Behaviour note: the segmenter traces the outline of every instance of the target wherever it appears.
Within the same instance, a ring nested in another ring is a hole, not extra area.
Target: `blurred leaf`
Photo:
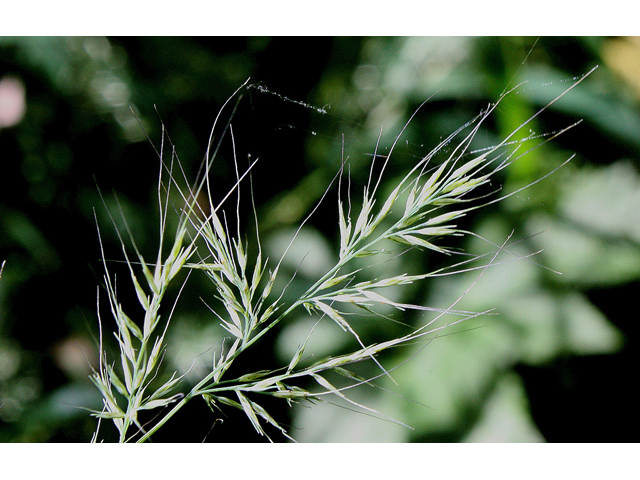
[[[522,442],[526,443],[543,442],[544,438],[538,430],[530,414],[525,390],[520,379],[514,374],[506,374],[501,376],[495,389],[492,394],[483,405],[480,417],[472,430],[464,437],[463,442],[482,443],[493,443],[504,442],[515,443]]]

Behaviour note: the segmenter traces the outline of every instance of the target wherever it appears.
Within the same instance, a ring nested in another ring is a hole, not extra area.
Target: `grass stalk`
[[[104,250],[106,291],[112,316],[115,321],[119,359],[109,360],[102,342],[102,323],[100,319],[100,365],[91,378],[103,396],[104,409],[92,413],[99,419],[111,419],[118,430],[120,442],[148,440],[179,411],[197,396],[203,399],[214,409],[224,405],[243,410],[258,434],[268,436],[263,426],[268,425],[290,438],[287,432],[256,400],[257,395],[269,395],[289,402],[322,400],[326,395],[335,395],[372,414],[383,415],[346,397],[345,391],[378,377],[360,378],[348,369],[348,365],[372,359],[386,376],[393,370],[383,367],[378,359],[381,352],[439,335],[449,326],[490,313],[455,310],[466,291],[446,309],[394,302],[384,294],[386,288],[421,281],[428,278],[477,270],[479,279],[488,268],[498,265],[498,253],[509,252],[511,235],[490,254],[453,262],[447,267],[415,275],[399,272],[355,282],[363,272],[354,265],[357,257],[382,255],[382,244],[392,241],[406,248],[426,249],[453,258],[457,252],[445,246],[447,238],[475,234],[459,228],[457,222],[467,214],[503,199],[544,179],[547,175],[508,195],[490,200],[475,193],[493,177],[529,151],[517,154],[524,141],[512,142],[513,136],[587,77],[593,69],[523,123],[499,143],[476,156],[470,156],[470,145],[482,124],[513,89],[504,93],[496,102],[444,140],[412,167],[387,198],[377,199],[378,188],[396,146],[418,109],[397,135],[376,179],[371,171],[357,216],[351,211],[351,195],[347,191],[348,209],[343,204],[342,180],[343,168],[337,173],[317,205],[302,222],[284,254],[271,271],[256,235],[257,255],[250,256],[240,228],[240,187],[257,161],[240,175],[233,130],[229,119],[214,149],[214,131],[227,105],[245,88],[253,87],[246,82],[226,101],[214,122],[200,179],[193,187],[180,187],[174,167],[181,167],[173,148],[168,164],[163,159],[165,132],[159,154],[158,204],[160,212],[159,248],[155,263],[146,263],[129,231],[135,262],[125,247],[124,238],[120,238],[131,281],[144,316],[135,322],[119,303],[114,279],[107,269]],[[161,370],[166,334],[171,318],[159,315],[168,288],[182,270],[206,275],[225,312],[212,311],[214,320],[227,332],[231,346],[220,351],[211,368],[193,387],[180,390],[184,377],[175,373],[159,387],[150,388]],[[234,361],[300,307],[335,322],[345,333],[352,336],[359,346],[347,354],[327,357],[305,366],[300,365],[307,342],[300,346],[287,365],[277,370],[248,372],[236,378],[224,378]],[[339,255],[337,262],[299,297],[287,304],[283,291],[272,292],[284,257],[307,221],[325,199],[336,180],[338,184]],[[346,312],[350,304],[374,314],[379,306],[390,306],[400,312],[415,310],[435,313],[435,318],[405,335],[369,345],[361,340]],[[228,132],[233,148],[236,184],[214,209],[209,171],[217,151]],[[173,189],[185,203],[168,254],[163,247],[167,240],[167,218]],[[220,210],[234,192],[236,196],[237,230],[231,233]],[[147,430],[138,422],[139,411],[172,407]],[[348,387],[337,388],[324,377],[328,372],[337,372],[353,381]],[[470,131],[458,142],[444,161],[435,165],[435,157],[469,127]],[[309,391],[294,384],[303,378],[315,381],[321,391]],[[195,199],[204,191],[212,208],[206,215]],[[449,314],[457,318],[437,327],[433,323]],[[372,160],[377,159],[378,144]]]

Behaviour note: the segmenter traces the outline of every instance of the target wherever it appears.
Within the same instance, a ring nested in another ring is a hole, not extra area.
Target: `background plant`
[[[341,134],[346,135],[346,157],[361,158],[375,145],[380,125],[394,134],[422,100],[439,91],[404,133],[409,142],[401,145],[378,192],[386,196],[422,154],[500,95],[536,39],[504,38],[309,39],[306,48],[314,52],[293,76],[286,61],[291,45],[284,39],[193,40],[189,39],[3,39],[2,70],[19,76],[27,87],[28,112],[20,126],[2,129],[3,158],[10,158],[2,177],[1,257],[7,261],[0,286],[2,338],[2,438],[38,441],[89,438],[96,425],[71,404],[99,408],[93,385],[86,381],[86,356],[91,360],[94,342],[86,333],[95,322],[95,286],[103,275],[96,243],[93,207],[101,206],[94,183],[114,189],[143,257],[154,258],[157,217],[148,206],[157,194],[147,143],[127,106],[134,105],[152,138],[158,138],[155,102],[180,153],[188,179],[195,177],[216,106],[249,75],[282,95],[327,109],[328,115],[256,91],[235,116],[236,133],[256,132],[236,142],[239,149],[251,148],[259,169],[287,158],[306,159],[279,170],[268,189],[252,182],[266,257],[277,258],[290,239],[286,227],[299,224],[341,165]],[[634,43],[627,39],[541,38],[514,81],[529,80],[528,88],[507,100],[476,137],[478,149],[496,143],[567,85],[564,81],[600,65],[589,81],[530,125],[537,132],[554,131],[582,117],[585,122],[501,172],[505,191],[526,184],[577,152],[576,160],[528,192],[487,208],[470,229],[499,244],[511,231],[543,234],[518,243],[522,255],[545,249],[538,262],[563,272],[562,277],[519,261],[517,271],[503,274],[519,280],[508,285],[487,273],[458,307],[472,312],[496,306],[502,315],[490,318],[492,327],[474,331],[474,342],[465,343],[463,334],[433,342],[422,354],[434,357],[410,362],[393,373],[400,394],[431,406],[426,409],[382,393],[357,400],[399,419],[398,411],[416,429],[413,433],[361,415],[341,416],[341,410],[319,405],[310,419],[301,408],[291,423],[317,427],[295,432],[303,439],[385,438],[418,440],[499,438],[553,439],[621,439],[617,424],[635,424],[626,375],[634,360],[634,325],[629,315],[619,315],[637,287],[637,247],[633,203],[637,186],[637,98],[628,68],[633,65]],[[199,341],[217,336],[198,320],[202,302],[185,291],[170,332],[181,354],[164,358],[185,372],[190,368],[176,359],[207,350]],[[298,237],[321,250],[337,238],[334,204],[327,201]],[[294,352],[301,334],[293,328],[272,329],[276,352],[258,345],[260,360],[275,365]],[[465,290],[441,279],[425,290],[410,284],[405,302],[434,305]],[[212,174],[224,194],[236,183],[231,153],[221,150],[228,161],[218,162]],[[253,429],[241,411],[238,418],[215,424],[227,438],[245,438]],[[102,228],[102,241],[109,258],[118,257],[119,241],[113,229]],[[351,184],[366,185],[369,163],[351,161]],[[200,402],[182,411],[177,423],[211,414]],[[284,295],[292,294],[314,269],[307,261]],[[616,398],[611,417],[583,419]],[[297,250],[292,247],[280,271],[295,272]],[[321,332],[333,348],[340,350],[341,330]],[[433,258],[410,254],[396,260],[410,267]],[[194,439],[202,440],[212,426],[192,421]],[[505,413],[513,430],[498,429],[495,412]],[[480,255],[488,245],[459,241],[467,250]],[[135,292],[120,291],[120,300],[137,306]],[[110,224],[98,207],[99,225]],[[409,365],[430,365],[425,372]],[[344,428],[323,429],[329,422]],[[417,385],[439,386],[425,391]],[[387,136],[379,145],[393,144]]]

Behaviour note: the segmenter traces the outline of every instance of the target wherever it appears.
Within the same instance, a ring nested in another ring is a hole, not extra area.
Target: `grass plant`
[[[98,298],[100,333],[100,364],[90,377],[103,396],[103,410],[92,412],[99,420],[93,441],[99,441],[102,420],[111,420],[117,428],[120,442],[147,441],[192,399],[202,398],[213,410],[231,406],[244,412],[256,431],[270,439],[266,427],[291,439],[287,430],[262,406],[260,398],[268,395],[287,402],[320,401],[333,394],[363,411],[380,416],[385,415],[350,399],[348,390],[383,376],[393,377],[393,367],[385,367],[379,359],[381,352],[435,337],[451,325],[491,313],[455,309],[463,294],[446,309],[395,302],[384,290],[439,276],[476,271],[476,282],[489,267],[499,265],[498,254],[509,251],[511,235],[488,255],[459,257],[457,251],[447,246],[447,238],[474,234],[459,227],[456,221],[476,210],[514,195],[531,184],[502,197],[488,198],[489,179],[538,146],[526,147],[528,138],[514,140],[517,134],[553,103],[586,78],[590,71],[496,145],[478,154],[471,153],[470,144],[483,123],[513,89],[453,133],[417,162],[387,197],[380,197],[380,182],[411,117],[384,156],[378,154],[379,144],[375,147],[368,184],[364,186],[361,206],[352,205],[345,169],[346,160],[319,201],[323,202],[337,186],[337,221],[339,225],[338,261],[293,302],[285,301],[284,290],[274,291],[284,256],[273,266],[263,254],[259,234],[255,239],[257,254],[251,256],[248,243],[240,230],[241,187],[247,180],[255,161],[242,173],[235,158],[236,183],[220,203],[214,204],[209,172],[221,141],[234,142],[232,124],[221,125],[222,114],[251,86],[247,81],[224,103],[213,125],[200,178],[191,186],[163,127],[157,189],[160,224],[158,229],[159,247],[155,260],[150,262],[140,253],[130,232],[131,250],[127,249],[123,231],[118,233],[131,282],[142,314],[127,313],[119,300],[115,279],[107,267],[106,254],[102,252],[105,268],[104,284],[119,350],[113,359],[102,340],[106,324],[100,316],[100,292]],[[191,386],[185,387],[184,376],[175,372],[163,380],[157,379],[166,349],[166,335],[177,300],[165,298],[171,284],[179,280],[186,289],[191,275],[206,275],[224,310],[211,309],[211,319],[227,331],[228,341],[214,355],[210,370]],[[229,377],[230,366],[277,325],[291,320],[293,312],[302,308],[331,320],[355,340],[355,349],[345,354],[325,357],[310,364],[304,359],[307,342],[301,344],[286,366],[276,370],[253,370]],[[447,267],[415,275],[400,271],[370,279],[357,266],[358,257],[384,255],[389,240],[407,249],[428,249],[452,259]],[[381,304],[402,312],[409,310],[425,311],[434,318],[407,334],[376,343],[363,342],[351,319],[354,305],[365,315],[376,315]],[[363,361],[374,361],[380,373],[366,378],[354,373],[349,367]],[[229,228],[224,208],[231,198],[236,198],[237,230]],[[147,409],[161,412],[150,426],[143,425],[138,415]],[[327,377],[334,372],[351,382],[345,387],[335,387]],[[299,387],[301,379],[314,380],[316,389]],[[171,234],[169,216],[175,212],[178,218],[177,226]],[[173,302],[169,315],[160,315],[162,305]],[[543,143],[563,133],[565,129],[544,136]],[[451,153],[442,161],[435,160],[446,148]],[[313,209],[298,228],[297,233],[314,213]],[[510,261],[524,259],[514,254]]]

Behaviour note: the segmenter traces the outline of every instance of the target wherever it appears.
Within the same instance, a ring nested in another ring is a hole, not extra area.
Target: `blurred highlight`
[[[26,89],[24,84],[19,78],[12,76],[5,76],[0,81],[0,128],[12,127],[20,123],[24,116],[26,111]]]

